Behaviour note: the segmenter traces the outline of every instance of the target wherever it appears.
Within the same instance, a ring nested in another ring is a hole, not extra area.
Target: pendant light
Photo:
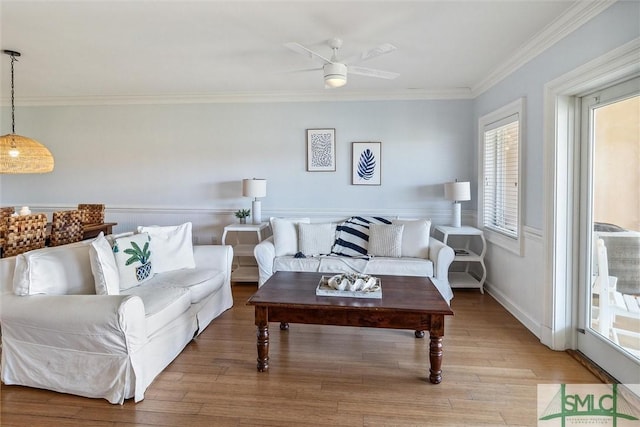
[[[2,51],[11,57],[11,102],[12,130],[11,134],[0,136],[0,174],[44,173],[51,172],[54,167],[54,160],[50,151],[43,145],[37,141],[27,137],[15,134],[15,117],[14,94],[14,63],[17,57],[22,56],[19,52],[8,50]]]

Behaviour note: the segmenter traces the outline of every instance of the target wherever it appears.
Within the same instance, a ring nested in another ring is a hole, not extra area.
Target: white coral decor
[[[340,274],[330,277],[327,283],[329,287],[341,291],[366,291],[373,287],[376,283],[376,278],[368,275],[364,275],[348,273],[346,274]]]

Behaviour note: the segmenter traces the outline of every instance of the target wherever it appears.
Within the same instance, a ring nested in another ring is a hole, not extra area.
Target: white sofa
[[[203,331],[212,320],[233,305],[230,278],[233,253],[230,246],[193,246],[195,267],[160,273],[141,284],[121,291],[116,295],[97,295],[89,253],[91,240],[68,245],[37,250],[15,257],[0,259],[0,276],[2,295],[0,322],[2,341],[1,380],[8,385],[22,385],[95,398],[104,398],[115,404],[122,404],[125,399],[134,397],[136,402],[142,400],[146,389],[154,379],[184,348],[192,339]],[[28,295],[18,296],[14,291],[14,272],[33,283]]]
[[[304,271],[330,273],[334,274],[352,272],[371,275],[397,275],[429,277],[448,303],[452,300],[453,294],[448,279],[448,269],[454,258],[453,248],[430,236],[430,220],[406,220],[388,219],[392,226],[401,226],[400,238],[371,239],[375,236],[368,236],[368,240],[361,237],[360,245],[364,245],[367,255],[359,256],[353,253],[349,256],[336,255],[336,243],[340,241],[341,226],[346,222],[313,224],[308,218],[271,218],[271,226],[273,235],[259,243],[254,249],[259,271],[259,287],[276,271]],[[395,252],[387,253],[384,249],[372,249],[372,243],[378,247],[380,243],[390,246],[399,245]],[[359,228],[364,233],[369,233],[368,226]],[[372,221],[372,217],[363,217],[368,221]],[[317,250],[318,245],[325,248]],[[376,255],[377,252],[387,256]]]

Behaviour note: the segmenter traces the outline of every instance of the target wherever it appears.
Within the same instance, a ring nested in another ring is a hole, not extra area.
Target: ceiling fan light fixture
[[[339,63],[328,63],[323,66],[324,75],[325,87],[330,88],[336,88],[344,86],[347,82],[347,68],[345,64]]]

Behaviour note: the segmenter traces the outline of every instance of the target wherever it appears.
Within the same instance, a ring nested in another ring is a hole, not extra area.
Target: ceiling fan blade
[[[284,46],[295,52],[300,54],[312,60],[313,61],[323,65],[327,63],[331,63],[330,60],[315,52],[297,43],[293,42],[289,42],[284,44]]]
[[[316,68],[294,69],[281,72],[287,74],[299,73],[312,72],[321,72],[322,70],[321,66]]]
[[[400,74],[398,73],[385,71],[363,67],[349,65],[351,66],[347,66],[349,73],[353,74],[366,76],[380,78],[389,79],[393,79],[397,78]]]
[[[381,55],[395,51],[397,49],[394,45],[387,43],[378,46],[360,53],[361,54],[351,56],[343,61],[341,61],[348,64],[351,63],[357,63],[374,58]]]

